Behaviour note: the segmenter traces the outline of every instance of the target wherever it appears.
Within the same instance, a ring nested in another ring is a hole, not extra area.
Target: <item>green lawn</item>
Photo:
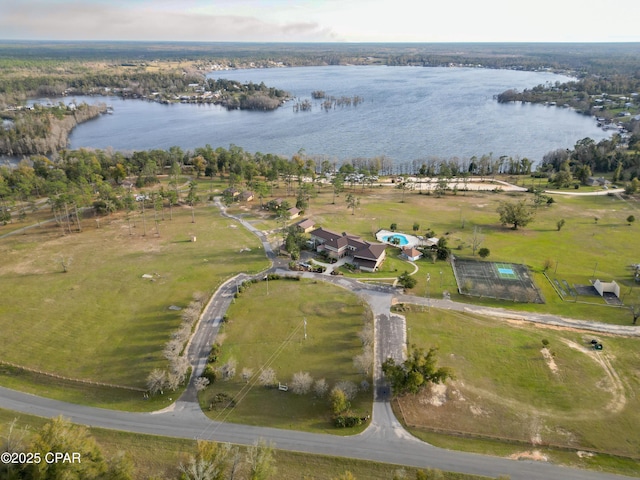
[[[302,371],[309,372],[315,381],[324,377],[331,389],[338,381],[351,381],[358,385],[365,379],[353,366],[353,357],[362,353],[361,341],[357,337],[370,313],[356,296],[340,288],[320,282],[281,280],[269,282],[269,295],[266,282],[251,285],[228,310],[229,322],[224,326],[222,352],[218,365],[222,365],[233,357],[237,362],[237,374],[233,380],[216,382],[203,393],[200,400],[204,410],[211,418],[240,423],[313,431],[352,434],[354,430],[340,431],[334,429],[330,420],[330,410],[327,398],[318,398],[312,393],[300,395],[262,387],[253,379],[247,383],[240,378],[241,370],[249,367],[256,375],[261,367],[273,367],[281,384],[289,384],[294,373]],[[364,416],[371,413],[372,391],[361,391],[352,403],[353,408]],[[221,392],[239,400],[233,410],[209,409],[215,395]],[[307,338],[304,337],[306,319]]]
[[[144,389],[147,375],[153,368],[164,368],[166,364],[161,352],[171,333],[180,324],[180,312],[168,310],[171,305],[186,307],[195,291],[211,293],[226,279],[240,271],[257,272],[269,266],[258,239],[233,221],[222,218],[215,207],[197,207],[193,224],[189,207],[174,207],[172,221],[167,210],[164,221],[159,220],[159,235],[156,235],[153,214],[147,211],[145,236],[143,223],[138,213],[130,236],[128,222],[121,216],[101,219],[100,229],[92,218],[83,221],[83,232],[60,236],[60,229],[52,226],[33,229],[24,234],[7,237],[0,241],[0,288],[5,294],[0,305],[0,359],[26,367],[75,379],[103,382]],[[69,263],[68,272],[62,274],[61,257]],[[10,385],[19,388],[14,375]],[[195,243],[189,241],[192,234],[198,239]],[[60,389],[64,399],[66,389]]]
[[[636,427],[640,422],[640,381],[636,372],[640,361],[636,339],[600,336],[572,331],[542,328],[522,323],[507,322],[437,309],[424,312],[416,310],[406,313],[411,342],[423,346],[439,346],[440,363],[454,369],[456,379],[450,383],[445,404],[439,407],[408,397],[401,400],[406,422],[411,425],[465,432],[521,441],[589,449],[611,454],[637,458],[640,447],[640,435]],[[556,372],[541,353],[543,339],[548,341]],[[603,341],[604,350],[597,353],[588,347],[592,337]]]
[[[561,300],[541,273],[546,260],[551,260],[552,266],[548,273],[575,283],[586,284],[594,277],[606,281],[615,280],[621,287],[625,304],[640,303],[640,288],[633,280],[629,264],[640,262],[636,252],[630,246],[636,243],[639,225],[627,225],[626,218],[631,214],[638,216],[638,208],[634,201],[625,201],[613,196],[588,196],[576,197],[556,195],[554,204],[538,208],[535,220],[529,225],[516,231],[500,225],[496,209],[500,201],[511,201],[534,198],[529,193],[460,192],[456,195],[449,193],[443,197],[407,192],[403,202],[400,190],[388,188],[372,188],[363,193],[357,188],[354,193],[362,196],[360,205],[354,216],[344,203],[345,194],[337,198],[334,206],[330,191],[324,191],[313,203],[308,213],[320,226],[337,231],[345,231],[375,242],[375,232],[397,222],[398,232],[413,233],[414,221],[420,224],[420,234],[431,228],[438,237],[445,237],[455,256],[472,258],[471,240],[475,226],[481,229],[484,240],[481,246],[489,248],[491,253],[487,261],[527,264],[533,273],[535,281],[547,301],[546,305],[517,304],[457,295],[457,289],[450,266],[443,262],[432,263],[430,259],[421,259],[416,263],[420,268],[415,277],[419,280],[412,293],[427,296],[426,273],[431,275],[429,290],[433,298],[440,298],[444,290],[450,292],[454,300],[543,312],[620,324],[631,323],[631,316],[628,312],[606,306],[596,298],[588,298],[601,306],[575,304]],[[556,222],[565,218],[565,226],[557,232]],[[443,271],[441,283],[439,271]]]

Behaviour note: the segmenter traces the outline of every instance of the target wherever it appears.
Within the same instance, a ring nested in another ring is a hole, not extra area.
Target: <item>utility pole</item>
[[[304,321],[304,338],[306,341],[307,337],[307,321],[305,316]]]
[[[426,280],[427,284],[426,286],[427,294],[427,299],[428,311],[430,314],[430,273],[428,273],[427,276]]]

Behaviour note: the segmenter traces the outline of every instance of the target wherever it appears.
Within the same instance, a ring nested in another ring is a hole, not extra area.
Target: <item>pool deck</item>
[[[407,244],[400,246],[403,247],[409,247],[409,248],[422,245],[427,245],[427,241],[414,235],[412,235],[400,232],[395,232],[388,230],[379,230],[376,234],[376,238],[379,242],[384,243],[389,245],[398,246],[384,240],[384,237],[397,235],[398,236],[404,236],[407,240]]]

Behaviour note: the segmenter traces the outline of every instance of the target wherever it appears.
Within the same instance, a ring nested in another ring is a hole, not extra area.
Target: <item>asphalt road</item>
[[[245,445],[250,445],[261,439],[274,443],[276,448],[293,451],[369,460],[402,465],[462,472],[493,477],[508,475],[514,480],[545,480],[552,479],[575,480],[612,480],[626,477],[562,467],[540,462],[514,460],[445,450],[428,445],[413,438],[391,417],[380,422],[386,426],[373,425],[360,435],[344,437],[213,422],[203,414],[195,403],[181,401],[176,403],[172,410],[159,413],[133,413],[107,410],[66,403],[14,391],[0,387],[0,408],[46,417],[64,416],[79,424],[110,429],[180,438],[199,438]],[[385,402],[374,402],[374,416],[389,415]]]

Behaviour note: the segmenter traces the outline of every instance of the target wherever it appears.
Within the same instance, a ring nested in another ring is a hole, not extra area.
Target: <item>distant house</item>
[[[275,211],[279,210],[285,200],[281,198],[277,198],[269,201],[262,207],[264,208],[273,211]]]
[[[299,217],[301,210],[295,207],[293,207],[287,210],[289,217],[289,219],[293,219]]]
[[[308,233],[313,230],[315,226],[315,222],[309,219],[303,219],[296,224],[297,229],[304,233]]]
[[[223,194],[230,197],[234,199],[239,196],[241,192],[236,188],[234,187],[229,187],[223,191]]]
[[[241,192],[239,196],[241,201],[249,202],[253,200],[254,198],[254,193],[248,190],[246,191]]]
[[[420,251],[412,247],[404,247],[402,250],[401,257],[402,257],[410,261],[415,261],[422,257],[424,255]]]
[[[608,180],[602,177],[588,177],[588,178],[585,183],[589,186],[606,186],[612,183]]]
[[[365,241],[356,236],[350,235],[346,233],[339,234],[322,228],[318,228],[309,233],[318,253],[324,251],[332,258],[338,259],[347,256],[353,257],[353,263],[359,268],[364,271],[372,272],[377,270],[386,257],[386,246],[383,244]]]

